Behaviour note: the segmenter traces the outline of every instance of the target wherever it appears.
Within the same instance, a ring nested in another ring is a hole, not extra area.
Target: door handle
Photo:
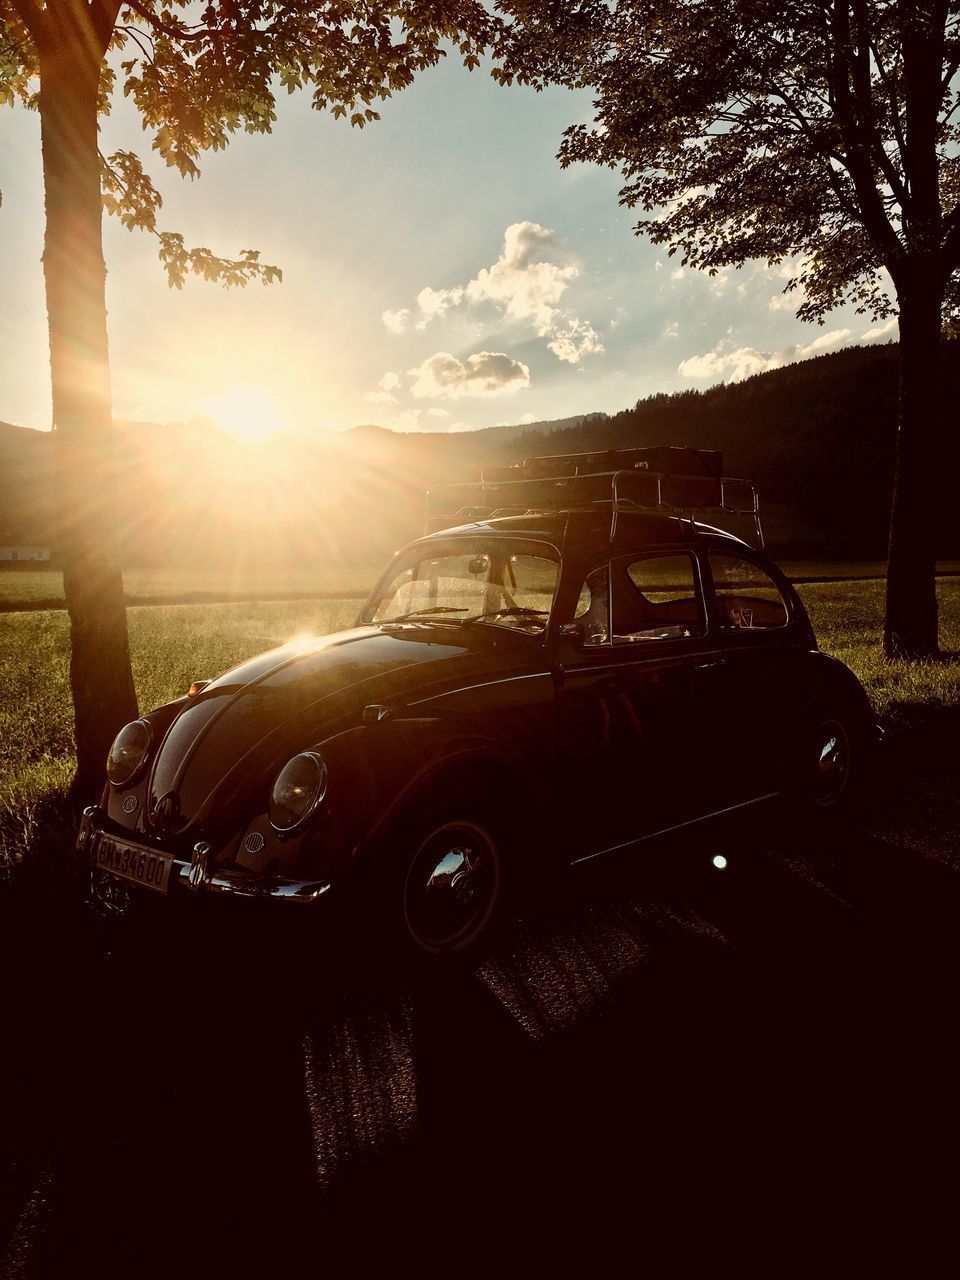
[[[718,659],[696,664],[694,669],[698,671],[707,671],[716,669],[722,667],[724,663],[723,659]]]

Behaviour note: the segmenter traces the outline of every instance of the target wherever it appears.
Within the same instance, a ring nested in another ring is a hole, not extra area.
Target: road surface
[[[400,1270],[448,1276],[494,1257],[498,1271],[571,1269],[583,1250],[592,1274],[641,1268],[665,1250],[671,1275],[692,1272],[694,1255],[777,1276],[808,1254],[821,1272],[910,1224],[917,1245],[930,1239],[955,1192],[960,872],[935,860],[848,828],[829,838],[796,832],[774,811],[653,852],[649,849],[579,873],[522,914],[489,960],[474,972],[440,980],[356,971],[340,945],[295,946],[259,920],[200,928],[194,918],[127,931],[94,925],[69,902],[25,905],[5,931],[8,1043],[3,1058],[3,1228],[7,1276],[289,1275]]]

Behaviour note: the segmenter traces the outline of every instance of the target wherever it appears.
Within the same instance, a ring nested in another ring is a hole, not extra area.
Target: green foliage
[[[192,0],[92,0],[65,0],[57,5],[39,0],[0,0],[0,105],[37,106],[38,49],[43,43],[101,41],[108,53],[100,68],[100,112],[107,115],[117,90],[134,103],[157,158],[184,177],[197,178],[203,151],[224,149],[235,132],[269,133],[276,118],[276,92],[310,91],[313,105],[360,128],[381,118],[375,105],[410,84],[417,73],[445,57],[444,42],[453,42],[470,70],[490,37],[493,21],[480,0],[246,0],[210,0],[201,11]],[[102,159],[103,207],[130,229],[143,229],[158,236],[160,258],[171,286],[180,288],[189,273],[230,286],[281,279],[279,268],[261,263],[257,251],[245,251],[235,258],[221,258],[205,247],[187,248],[181,235],[156,227],[163,200],[137,154],[122,150]],[[54,11],[66,7],[73,11],[69,18]]]
[[[543,86],[553,82],[593,89],[596,120],[567,129],[559,154],[563,165],[582,160],[622,171],[621,203],[645,212],[635,229],[709,273],[753,259],[797,264],[786,291],[795,292],[800,317],[817,321],[844,299],[878,318],[892,311],[880,268],[886,268],[900,289],[920,259],[947,290],[946,321],[960,321],[956,272],[960,262],[960,78],[960,7],[952,0],[926,5],[907,0],[564,0],[545,6],[536,0],[503,0],[510,21],[499,38],[497,79]]]

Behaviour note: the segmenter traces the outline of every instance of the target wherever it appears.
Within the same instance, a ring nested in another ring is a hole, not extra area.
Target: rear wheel
[[[840,825],[857,810],[870,769],[871,745],[868,721],[855,707],[826,704],[808,726],[795,757],[795,772],[787,790],[801,816],[820,829]]]
[[[842,809],[851,797],[852,776],[854,767],[860,761],[855,761],[852,746],[854,740],[845,721],[835,717],[828,717],[820,722],[815,733],[812,754],[813,773],[811,796],[814,805],[820,810],[825,812]]]

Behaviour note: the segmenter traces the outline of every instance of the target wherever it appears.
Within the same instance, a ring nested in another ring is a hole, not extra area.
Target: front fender
[[[309,748],[322,754],[328,766],[328,795],[319,816],[301,836],[283,841],[270,827],[267,815],[259,815],[250,825],[247,834],[262,837],[263,845],[255,837],[253,851],[248,850],[246,837],[240,841],[237,863],[253,871],[276,871],[284,875],[334,876],[380,842],[416,798],[440,787],[444,778],[473,769],[515,770],[520,762],[508,743],[466,731],[440,716],[396,716],[371,726],[354,726],[315,743]]]

